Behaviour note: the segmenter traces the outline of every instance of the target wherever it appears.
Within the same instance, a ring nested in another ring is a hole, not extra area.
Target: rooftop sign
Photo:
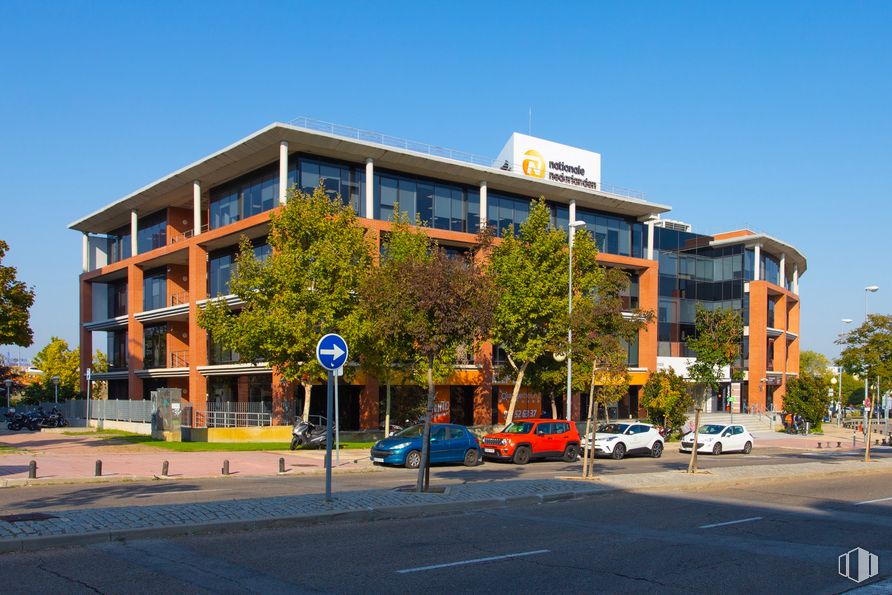
[[[531,178],[542,179],[590,190],[600,190],[600,154],[514,132],[502,150],[496,162],[496,166],[506,170],[515,171]]]

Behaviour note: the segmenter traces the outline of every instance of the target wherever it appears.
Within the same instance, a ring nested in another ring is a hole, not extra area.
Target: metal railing
[[[90,404],[89,417],[93,419],[148,423],[152,422],[153,404],[151,401],[143,400],[92,400]]]
[[[189,303],[189,291],[183,291],[179,292],[171,293],[168,297],[168,305],[172,307],[172,306],[185,305]]]
[[[181,425],[196,428],[238,427],[259,427],[272,425],[272,404],[267,402],[225,402],[190,405],[184,407],[181,416]]]
[[[189,367],[188,350],[178,351],[170,352],[168,356],[168,368],[182,368]]]
[[[195,236],[194,228],[191,228],[183,232],[170,237],[168,241],[169,245],[181,242]],[[205,224],[201,225],[201,232],[205,232],[209,230],[209,224]]]

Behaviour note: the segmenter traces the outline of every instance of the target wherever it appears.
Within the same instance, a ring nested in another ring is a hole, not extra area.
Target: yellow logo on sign
[[[528,157],[522,161],[522,168],[525,174],[532,177],[543,178],[545,177],[546,170],[544,158],[542,156],[538,151],[532,150],[528,150],[523,154]]]

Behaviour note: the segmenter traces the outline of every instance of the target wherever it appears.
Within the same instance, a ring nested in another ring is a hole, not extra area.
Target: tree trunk
[[[556,399],[553,393],[550,395],[550,399],[552,419],[558,419],[558,415],[556,403]]]
[[[305,395],[302,418],[304,421],[309,422],[312,388],[312,384],[307,382],[301,382],[304,389]],[[328,423],[332,423],[332,420],[328,420]]]
[[[385,415],[384,436],[386,437],[390,436],[390,428],[391,406],[391,384],[389,374],[386,383],[386,394]]]
[[[421,458],[416,485],[416,492],[426,491],[429,487],[429,462],[431,425],[432,411],[435,400],[436,394],[433,378],[434,357],[429,355],[428,360],[427,378],[428,382],[428,396],[423,433]]]
[[[583,478],[587,478],[590,476],[589,455],[591,450],[591,457],[594,458],[594,446],[593,441],[589,439],[592,425],[594,402],[594,369],[593,371],[590,386],[590,391],[588,403],[588,412],[585,432],[584,436],[586,441],[586,446],[583,452]]]
[[[695,410],[694,437],[690,462],[689,461],[688,473],[696,473],[697,469],[698,434],[701,409],[698,405]]]
[[[518,372],[513,389],[512,395],[506,417],[506,425],[512,422],[517,400],[527,366],[529,362],[524,362],[519,369]]]

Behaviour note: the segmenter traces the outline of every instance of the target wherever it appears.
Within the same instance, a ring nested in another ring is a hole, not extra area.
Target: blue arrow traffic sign
[[[322,367],[328,370],[334,371],[343,366],[347,360],[348,354],[348,348],[345,340],[339,334],[330,333],[322,337],[317,344],[316,353],[317,359]]]

